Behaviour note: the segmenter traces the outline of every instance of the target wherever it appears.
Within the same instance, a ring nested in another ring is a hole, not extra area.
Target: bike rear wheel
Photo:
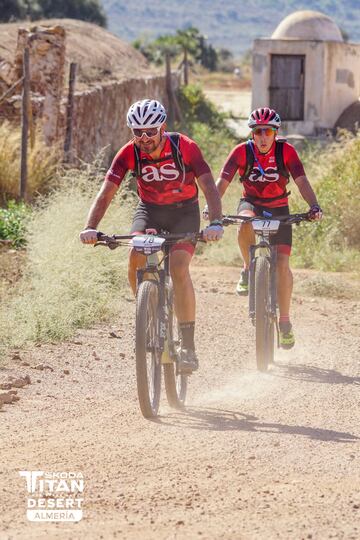
[[[261,256],[256,258],[255,265],[255,317],[256,339],[256,356],[257,368],[261,371],[266,371],[270,362],[273,362],[274,352],[274,321],[272,321],[270,313],[270,267],[269,262],[265,257]]]
[[[158,412],[160,398],[161,384],[161,370],[160,353],[158,347],[158,289],[156,283],[149,281],[143,281],[140,285],[137,293],[136,310],[136,372],[138,396],[141,412],[145,418],[155,417]]]
[[[188,376],[181,374],[176,374],[176,363],[174,360],[173,362],[164,364],[164,377],[166,394],[169,405],[174,408],[180,409],[184,407],[185,403],[187,388]],[[175,359],[177,352],[180,347],[180,340],[178,322],[174,311],[173,294],[173,288],[171,282],[167,290],[168,298],[169,319],[168,330],[168,338],[169,354],[171,358]]]

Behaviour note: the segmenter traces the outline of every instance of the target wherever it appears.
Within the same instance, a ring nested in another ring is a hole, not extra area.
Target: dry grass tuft
[[[19,127],[15,127],[8,122],[4,122],[0,127],[0,191],[2,202],[11,199],[17,199],[19,195],[21,144],[21,131]],[[56,146],[50,148],[45,145],[39,130],[36,134],[34,148],[29,147],[28,160],[28,174],[27,197],[30,201],[37,193],[42,193],[48,189],[57,170],[59,161],[59,152]]]

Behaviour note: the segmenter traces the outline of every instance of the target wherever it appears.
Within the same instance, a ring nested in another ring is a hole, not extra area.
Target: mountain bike
[[[149,418],[157,416],[159,407],[161,388],[161,367],[163,367],[166,394],[169,405],[175,408],[182,408],[185,403],[188,380],[188,374],[179,373],[178,367],[179,351],[181,346],[178,325],[174,308],[174,295],[169,266],[169,257],[171,246],[180,241],[196,242],[202,239],[202,233],[186,233],[172,234],[164,232],[159,234],[127,235],[118,235],[108,236],[98,232],[98,242],[94,245],[104,245],[112,249],[125,245],[132,248],[146,256],[146,267],[137,270],[136,317],[136,337],[135,341],[136,363],[136,374],[138,397],[141,411],[144,417]]]
[[[249,316],[255,328],[256,338],[256,358],[257,368],[261,371],[266,371],[268,367],[274,360],[274,345],[275,329],[277,334],[277,345],[279,349],[279,329],[277,313],[277,247],[270,244],[270,237],[278,231],[281,222],[290,226],[305,221],[310,221],[308,212],[298,214],[290,214],[286,216],[270,217],[264,217],[259,216],[251,217],[235,215],[228,215],[223,217],[223,225],[238,224],[242,222],[251,222],[256,238],[256,243],[250,247],[249,284]]]

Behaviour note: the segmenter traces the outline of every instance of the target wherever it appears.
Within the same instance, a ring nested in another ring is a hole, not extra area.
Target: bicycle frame
[[[169,280],[169,256],[170,246],[166,244],[163,251],[164,255],[163,258],[159,261],[157,253],[153,253],[146,256],[146,267],[137,270],[137,289],[144,280],[146,274],[153,276],[158,286],[158,310],[159,338],[158,349],[162,354],[161,363],[168,363],[172,361],[168,354],[164,354],[166,338],[167,338],[168,318],[168,305],[166,295],[166,286]],[[162,263],[164,264],[163,268],[161,267]]]

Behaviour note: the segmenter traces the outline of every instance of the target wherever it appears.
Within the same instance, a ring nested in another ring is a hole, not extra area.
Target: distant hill
[[[197,27],[209,40],[215,47],[222,47],[230,49],[235,55],[239,55],[251,47],[253,39],[261,37],[269,37],[282,19],[287,15],[298,10],[310,9],[323,12],[333,18],[340,28],[346,31],[351,41],[360,41],[360,0],[354,0],[225,0],[166,0],[153,0],[149,2],[145,0],[101,0],[108,18],[108,29],[126,41],[132,41],[142,35],[155,37],[161,34],[174,33],[177,29],[187,27],[191,25]]]

